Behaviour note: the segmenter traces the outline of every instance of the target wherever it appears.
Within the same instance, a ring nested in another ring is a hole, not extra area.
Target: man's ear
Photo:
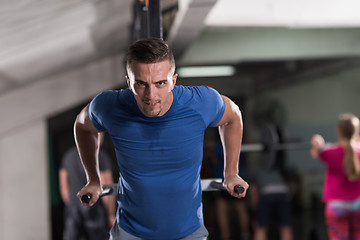
[[[128,87],[132,90],[130,83],[130,80],[127,74],[126,76],[125,76]]]
[[[171,91],[173,89],[176,83],[177,77],[178,75],[175,73],[172,77],[172,86]]]

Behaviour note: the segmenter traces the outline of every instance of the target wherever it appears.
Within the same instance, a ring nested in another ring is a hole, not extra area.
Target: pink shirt
[[[345,172],[343,163],[344,157],[344,148],[337,144],[332,145],[326,145],[320,154],[320,159],[325,163],[327,167],[325,175],[324,189],[323,194],[323,201],[326,202],[330,200],[354,200],[360,197],[360,180],[352,182],[348,180]],[[360,145],[357,145],[357,150],[360,159]]]

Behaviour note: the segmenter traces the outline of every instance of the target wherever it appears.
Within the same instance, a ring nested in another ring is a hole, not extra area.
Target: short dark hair
[[[133,62],[145,63],[147,64],[161,62],[167,60],[169,60],[172,69],[175,69],[175,62],[173,53],[170,49],[167,43],[163,40],[159,38],[146,38],[148,39],[143,39],[135,41],[128,49],[127,56],[127,68],[129,68]]]

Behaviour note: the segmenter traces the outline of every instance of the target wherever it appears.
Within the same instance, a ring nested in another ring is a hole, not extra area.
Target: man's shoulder
[[[198,100],[204,98],[212,97],[219,93],[215,90],[210,87],[206,86],[187,86],[177,85],[179,86],[175,86],[173,91],[178,98],[181,102],[186,102],[192,100]]]
[[[91,106],[96,108],[99,107],[103,108],[105,106],[110,107],[114,105],[115,104],[123,102],[128,102],[132,95],[132,92],[128,89],[122,89],[118,90],[108,90],[101,92],[94,97],[92,101]]]
[[[181,85],[175,85],[174,88],[174,90],[181,91],[190,92],[203,91],[208,89],[211,88],[211,87],[203,85],[196,86],[188,85],[189,86]]]
[[[178,86],[175,90],[174,94],[177,104],[177,105],[189,110],[194,111],[202,117],[207,126],[211,125],[212,126],[219,122],[223,114],[225,109],[225,105],[224,101],[219,93],[214,89],[210,87],[206,86],[188,86],[186,87],[182,86]]]
[[[126,88],[128,89],[111,90],[106,90],[99,93],[95,98],[110,98],[125,97],[130,96],[131,92],[130,89]]]

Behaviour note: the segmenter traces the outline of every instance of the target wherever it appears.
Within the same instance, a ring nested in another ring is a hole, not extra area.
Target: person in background
[[[266,240],[268,232],[270,226],[274,225],[278,227],[279,236],[281,240],[292,240],[293,236],[291,222],[291,204],[289,190],[280,173],[274,168],[269,169],[261,168],[251,182],[250,196],[252,208],[255,210],[254,223],[254,240]]]
[[[235,227],[240,230],[241,240],[251,240],[250,229],[249,216],[247,208],[247,203],[245,198],[238,199],[230,196],[227,192],[220,191],[216,193],[215,203],[221,240],[232,240],[231,235],[233,231],[232,227]],[[223,179],[223,173],[222,169],[224,168],[224,156],[223,149],[221,143],[217,143],[214,147],[215,156],[213,162],[213,178],[219,178]],[[240,154],[239,163],[239,175],[242,176],[243,168],[242,158],[243,154]],[[237,225],[231,222],[233,213],[235,214]]]
[[[351,239],[356,240],[360,240],[360,164],[359,160],[360,156],[360,145],[358,141],[359,135],[359,119],[354,115],[350,113],[340,114],[337,124],[336,131],[338,141],[334,144],[326,144],[323,137],[317,134],[312,137],[310,153],[313,158],[322,161],[326,166],[323,196],[323,200],[325,203],[325,218],[329,239],[334,240]]]
[[[229,193],[235,197],[244,197],[249,186],[238,174],[238,165],[243,129],[241,113],[237,105],[227,97],[221,95],[215,90],[207,86],[188,87],[176,85],[175,63],[173,54],[166,42],[159,38],[149,38],[136,41],[129,47],[127,55],[127,89],[105,91],[97,95],[80,113],[75,122],[74,133],[79,153],[88,177],[88,182],[78,194],[78,198],[89,193],[93,195],[89,203],[82,203],[86,206],[91,206],[98,200],[101,189],[97,157],[99,132],[108,132],[111,136],[116,153],[120,173],[117,199],[118,205],[117,220],[110,232],[110,240],[134,239],[206,239],[208,235],[203,219],[201,182],[200,177],[203,149],[204,133],[207,127],[218,127],[224,148],[225,158],[224,183]],[[244,186],[244,192],[240,194],[233,191],[236,185]]]
[[[262,163],[258,171],[254,175],[251,180],[250,197],[252,207],[254,210],[254,240],[264,240],[268,239],[270,227],[276,226],[278,230],[279,236],[281,240],[293,240],[293,233],[291,223],[291,198],[289,189],[280,170],[282,161],[282,151],[276,151],[271,154],[263,154],[262,159]],[[280,142],[278,130],[273,124],[268,123],[263,126],[263,135],[271,136],[274,142]]]
[[[116,205],[115,196],[105,196],[96,204],[90,208],[82,206],[76,195],[87,181],[85,173],[79,155],[75,146],[74,146],[65,153],[60,166],[59,175],[60,193],[65,206],[65,219],[64,240],[104,240],[109,239],[109,231],[115,220]],[[103,184],[113,184],[112,161],[106,151],[100,150],[99,154],[100,176]],[[103,142],[104,134],[100,134],[100,141]]]

